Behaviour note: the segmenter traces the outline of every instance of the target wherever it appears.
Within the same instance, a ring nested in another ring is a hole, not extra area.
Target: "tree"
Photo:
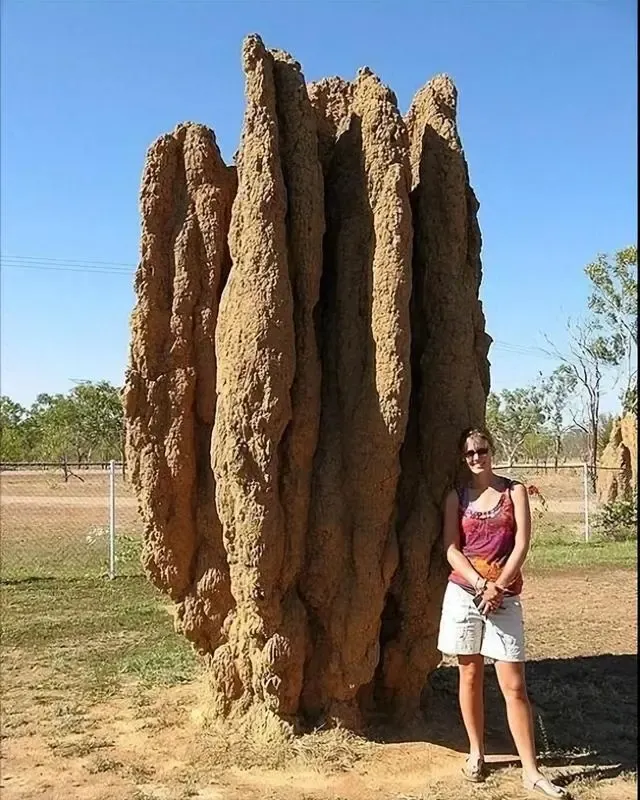
[[[568,351],[563,353],[552,343],[553,355],[560,360],[568,379],[578,391],[578,398],[580,405],[578,412],[570,405],[570,412],[574,425],[583,430],[587,437],[588,457],[591,484],[595,492],[598,457],[598,447],[600,423],[600,406],[603,389],[603,383],[608,369],[615,364],[615,355],[611,348],[611,343],[601,335],[599,326],[591,320],[581,323],[568,323]]]
[[[562,451],[566,461],[580,461],[585,462],[588,457],[588,438],[584,430],[572,424],[568,428],[563,435],[562,444]]]
[[[543,394],[541,387],[532,386],[513,390],[504,389],[499,394],[493,393],[488,396],[486,413],[487,423],[494,437],[499,454],[505,458],[510,466],[514,464],[516,458],[521,452],[525,438],[531,434],[540,432],[546,418]]]
[[[123,420],[123,411],[120,390],[105,380],[97,383],[81,382],[70,392],[70,399],[74,406],[79,435],[82,441],[87,460],[97,456],[102,462],[115,458],[122,459],[124,427]]]
[[[122,458],[123,438],[123,413],[120,390],[104,380],[97,383],[83,382],[74,387],[67,395],[57,394],[40,394],[29,411],[29,422],[35,433],[34,456],[43,460],[59,461],[65,465],[73,461],[79,466],[93,459],[104,461]]]
[[[600,457],[610,439],[614,421],[615,421],[615,415],[610,413],[601,414],[599,425],[598,444],[598,457]]]
[[[527,463],[534,463],[537,467],[542,462],[546,467],[549,457],[554,451],[554,439],[552,434],[544,430],[527,434],[524,438],[522,444],[522,453]]]
[[[75,457],[78,462],[83,448],[79,428],[77,410],[74,404],[70,398],[60,393],[53,395],[45,393],[39,395],[30,410],[30,414],[34,428],[37,433],[37,446],[36,453],[38,458],[44,461],[60,461],[64,464]],[[65,479],[67,474],[65,469]]]
[[[637,389],[636,385],[637,371],[635,365],[637,350],[638,315],[637,308],[637,246],[633,245],[616,252],[613,260],[607,256],[602,254],[584,270],[591,283],[591,292],[588,302],[588,306],[593,316],[594,326],[601,340],[601,346],[605,347],[611,365],[623,368],[625,381],[621,397],[624,411],[630,410],[637,414]]]
[[[563,444],[563,437],[568,428],[566,422],[566,414],[572,392],[576,389],[577,380],[573,372],[567,364],[561,364],[550,376],[543,381],[544,404],[549,428],[553,439],[553,445],[554,469],[557,471]]]
[[[0,462],[15,462],[23,460],[28,447],[26,422],[27,418],[27,411],[24,407],[5,396],[0,396]]]

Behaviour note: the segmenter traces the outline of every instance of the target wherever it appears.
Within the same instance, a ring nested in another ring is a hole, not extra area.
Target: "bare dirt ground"
[[[91,704],[68,692],[54,662],[31,664],[10,650],[4,654],[3,711],[10,723],[2,727],[2,800],[25,800],[32,798],[94,800],[425,800],[492,800],[529,797],[520,786],[520,774],[506,729],[502,704],[490,669],[487,688],[487,746],[494,769],[485,785],[469,787],[459,776],[466,741],[457,710],[455,669],[445,666],[435,672],[425,699],[425,722],[403,736],[381,731],[364,739],[338,731],[321,732],[290,741],[268,728],[243,737],[234,727],[221,728],[207,718],[207,688],[204,674],[189,684],[162,689],[132,682],[123,690]],[[573,797],[584,800],[630,800],[636,796],[635,769],[637,729],[636,704],[637,687],[636,668],[637,592],[636,571],[620,570],[606,573],[593,571],[528,575],[524,594],[530,660],[527,675],[549,773],[569,787]]]
[[[107,506],[108,502],[108,494],[103,497],[98,496],[76,497],[72,496],[62,497],[53,497],[46,495],[3,495],[2,500],[3,505],[37,506],[56,507],[98,507],[103,508]],[[136,507],[136,502],[135,498],[127,497],[123,497],[118,500],[120,506],[127,507]]]
[[[0,557],[3,577],[29,577],[31,568],[37,566],[32,576],[56,576],[92,571],[97,574],[105,570],[107,563],[110,497],[109,492],[109,473],[104,470],[83,470],[78,472],[84,480],[70,476],[66,483],[61,471],[8,471],[0,473],[0,517],[2,525],[2,535],[0,539]],[[140,535],[142,525],[131,486],[118,474],[115,479],[116,533],[117,537]]]
[[[108,495],[106,491],[104,495],[82,496],[67,495],[63,496],[52,496],[48,494],[36,495],[18,494],[14,495],[2,494],[2,505],[73,507],[104,507],[108,501]],[[575,514],[584,513],[584,501],[577,499],[554,499],[547,502],[547,509],[552,512]],[[134,497],[125,496],[118,499],[118,503],[124,507],[136,507],[137,503]]]
[[[107,471],[96,469],[88,470],[76,469],[65,483],[61,471],[5,471],[0,476],[0,493],[2,505],[64,508],[95,508],[107,506],[109,495],[109,475]],[[547,511],[564,514],[584,514],[584,498],[583,479],[580,470],[567,469],[554,472],[522,475],[523,480],[538,487],[545,499]],[[116,494],[119,507],[135,509],[136,502],[131,486],[118,474],[116,478]],[[590,505],[595,505],[595,498],[591,498]]]
[[[71,508],[86,507],[106,507],[109,501],[109,473],[105,470],[91,469],[93,470],[77,470],[65,482],[61,471],[31,471],[25,470],[1,472],[0,477],[0,499],[2,506],[32,506],[37,507],[48,506],[57,508],[67,506]],[[116,495],[119,507],[136,507],[136,500],[131,486],[118,473],[115,480]]]

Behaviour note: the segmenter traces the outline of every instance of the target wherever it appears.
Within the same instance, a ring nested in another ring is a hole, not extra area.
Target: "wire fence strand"
[[[65,472],[59,464],[40,464],[35,465],[3,466],[0,481],[0,569],[3,580],[14,580],[59,577],[64,578],[134,575],[142,573],[140,558],[142,539],[142,526],[133,489],[122,473],[121,466],[114,464],[113,479],[113,505],[110,498],[111,469],[109,464],[84,464]],[[115,541],[115,559],[110,557],[110,534],[111,516]]]
[[[51,463],[0,465],[0,575],[4,581],[44,578],[110,577],[142,575],[141,556],[143,527],[133,489],[120,464],[113,462],[66,467]],[[534,537],[556,538],[569,543],[591,540],[603,506],[594,490],[584,463],[553,466],[526,464],[496,467],[499,473],[522,481],[528,487],[534,522]],[[598,481],[602,472],[612,468],[599,467]]]

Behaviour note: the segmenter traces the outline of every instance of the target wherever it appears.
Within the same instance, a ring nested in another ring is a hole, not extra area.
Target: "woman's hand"
[[[497,610],[501,603],[504,595],[504,591],[501,587],[497,586],[495,582],[488,581],[486,586],[481,596],[482,600],[479,606],[480,613],[488,614]]]

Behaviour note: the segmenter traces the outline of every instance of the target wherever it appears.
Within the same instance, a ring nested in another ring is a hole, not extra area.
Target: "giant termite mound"
[[[446,76],[437,76],[418,93],[403,120],[394,94],[366,67],[351,83],[335,77],[307,85],[298,64],[285,53],[269,50],[253,35],[242,46],[247,108],[235,168],[224,165],[212,130],[189,122],[157,140],[148,151],[141,188],[142,241],[125,397],[128,457],[145,527],[143,562],[149,578],[175,601],[177,626],[209,660],[216,712],[226,716],[262,706],[284,719],[331,720],[356,727],[372,712],[404,717],[416,711],[428,673],[437,665],[436,628],[446,572],[440,541],[442,499],[458,468],[457,439],[464,426],[482,423],[489,384],[488,343],[478,295],[481,275],[478,209],[456,127],[456,88]]]

